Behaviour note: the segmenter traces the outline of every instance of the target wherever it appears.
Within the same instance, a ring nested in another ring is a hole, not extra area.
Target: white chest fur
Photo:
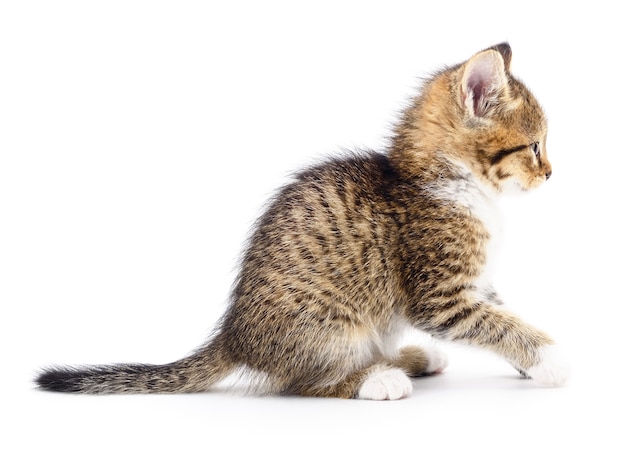
[[[499,207],[498,194],[480,181],[472,174],[468,168],[462,165],[457,165],[457,176],[450,178],[442,178],[432,185],[429,192],[438,199],[451,202],[457,206],[466,210],[483,224],[489,235],[486,253],[486,263],[479,278],[475,283],[479,290],[489,290],[492,276],[498,253],[499,243],[502,233],[502,217]]]

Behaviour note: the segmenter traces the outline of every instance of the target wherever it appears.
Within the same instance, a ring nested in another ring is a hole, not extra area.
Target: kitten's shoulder
[[[360,151],[348,153],[342,156],[330,158],[322,162],[309,167],[295,174],[295,182],[292,186],[301,189],[309,188],[321,192],[331,193],[345,199],[347,195],[353,197],[353,201],[376,201],[382,197],[387,198],[391,197],[389,192],[397,184],[398,174],[385,154],[373,151]]]
[[[342,156],[332,157],[304,169],[295,174],[295,178],[300,181],[312,181],[324,179],[329,177],[336,178],[342,178],[347,177],[355,181],[373,180],[380,177],[392,179],[397,176],[396,172],[391,165],[387,155],[373,151],[360,151],[348,153]]]

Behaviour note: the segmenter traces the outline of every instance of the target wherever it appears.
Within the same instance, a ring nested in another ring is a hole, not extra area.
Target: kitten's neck
[[[472,191],[472,198],[481,198],[494,206],[498,204],[501,193],[494,185],[483,179],[469,163],[458,156],[442,149],[433,148],[433,149],[413,147],[409,150],[398,146],[403,144],[397,141],[389,156],[389,160],[401,177],[407,180],[417,179],[420,183],[436,185],[449,181],[458,186],[465,186]],[[403,145],[411,145],[407,141]]]
[[[438,158],[445,165],[446,169],[441,172],[433,184],[438,191],[446,198],[470,209],[481,208],[485,208],[492,210],[499,208],[500,193],[489,184],[484,182],[481,178],[476,175],[465,162],[440,154]]]
[[[455,150],[458,146],[457,138],[463,133],[459,126],[462,120],[453,106],[454,102],[450,101],[449,80],[451,73],[443,73],[438,77],[432,80],[423,86],[422,92],[404,112],[402,118],[396,126],[389,158],[401,173],[412,174],[419,173],[420,177],[428,176],[430,171],[436,177],[450,165],[447,159],[451,156],[458,157]]]
[[[495,186],[476,173],[476,170],[474,169],[466,162],[457,158],[442,155],[450,166],[453,177],[457,177],[465,180],[473,185],[478,195],[488,202],[495,206],[499,204],[500,197],[502,192]]]

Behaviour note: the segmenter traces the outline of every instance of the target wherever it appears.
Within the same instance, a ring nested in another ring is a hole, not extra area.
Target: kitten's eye
[[[540,150],[539,143],[537,142],[535,142],[530,145],[530,146],[535,156],[538,158],[540,157]]]

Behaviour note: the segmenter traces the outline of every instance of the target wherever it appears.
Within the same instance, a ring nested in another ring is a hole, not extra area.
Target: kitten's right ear
[[[478,53],[474,56],[462,66],[462,73],[460,90],[461,96],[461,102],[471,117],[488,117],[498,105],[500,98],[506,93],[508,84],[504,59],[499,51],[493,49],[489,49]]]

